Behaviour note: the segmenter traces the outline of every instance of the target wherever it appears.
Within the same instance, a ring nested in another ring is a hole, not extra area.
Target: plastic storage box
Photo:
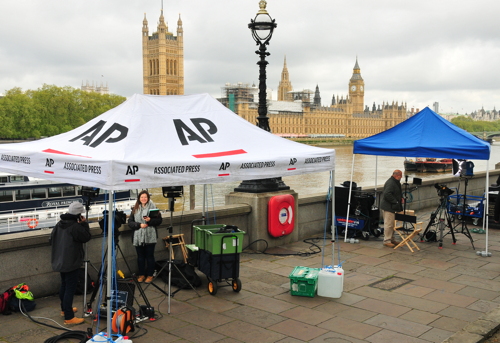
[[[318,284],[318,277],[320,268],[310,268],[308,267],[296,266],[292,272],[289,276],[290,280],[290,289],[291,295],[301,296],[314,297],[316,293]]]
[[[225,224],[215,224],[213,225],[207,225],[193,226],[193,227],[195,234],[194,244],[200,249],[205,249],[206,244],[205,236],[206,238],[206,232],[212,231],[214,232],[218,231],[226,226]]]
[[[218,233],[212,230],[205,231],[205,250],[209,251],[215,255],[224,254],[228,254],[241,253],[242,251],[243,237],[245,232],[237,229],[237,231],[229,233]]]

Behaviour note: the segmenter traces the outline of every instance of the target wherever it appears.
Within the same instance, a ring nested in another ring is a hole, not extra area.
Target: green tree
[[[0,99],[0,120],[2,120],[2,127],[0,127],[0,138],[6,139],[11,138],[23,139],[30,138],[39,138],[43,136],[51,136],[72,130],[125,101],[125,97],[109,94],[100,94],[93,92],[85,92],[68,86],[62,87],[44,84],[41,88],[24,92],[18,87],[6,91],[5,97]]]

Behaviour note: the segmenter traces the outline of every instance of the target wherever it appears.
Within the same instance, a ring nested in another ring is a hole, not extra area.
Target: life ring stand
[[[268,203],[268,233],[273,237],[281,237],[289,234],[293,232],[295,221],[294,209],[295,207],[295,198],[290,194],[284,194],[271,197]]]
[[[27,221],[27,226],[31,229],[33,229],[37,227],[39,222],[38,221],[36,218],[32,218]]]

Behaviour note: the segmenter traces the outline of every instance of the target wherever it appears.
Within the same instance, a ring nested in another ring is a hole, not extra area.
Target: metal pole
[[[109,195],[108,204],[108,235],[107,274],[107,333],[110,338],[112,334],[112,322],[111,299],[111,288],[112,284],[111,280],[112,276],[112,268],[113,230],[113,207],[114,191],[111,191]]]
[[[271,132],[269,124],[269,119],[267,116],[267,102],[266,67],[268,63],[265,59],[265,57],[271,55],[266,50],[265,44],[261,43],[260,44],[259,50],[255,52],[260,56],[260,61],[256,63],[259,65],[259,101],[258,112],[259,116],[257,118],[259,127],[269,132]]]

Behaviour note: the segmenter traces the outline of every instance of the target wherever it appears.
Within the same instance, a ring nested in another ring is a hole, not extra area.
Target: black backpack
[[[80,268],[78,272],[78,281],[77,286],[75,292],[76,295],[82,295],[84,294],[85,276],[85,270],[84,268]],[[93,292],[95,285],[95,283],[91,278],[89,274],[87,274],[87,293],[89,293]]]

